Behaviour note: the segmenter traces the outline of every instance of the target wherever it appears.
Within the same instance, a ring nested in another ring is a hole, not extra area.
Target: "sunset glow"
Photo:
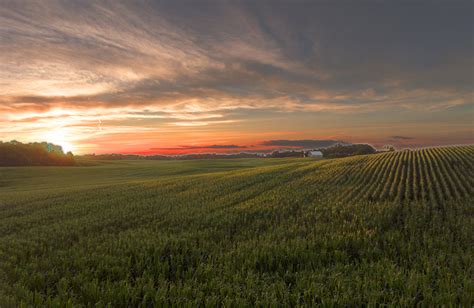
[[[74,145],[69,140],[73,139],[72,138],[72,137],[66,133],[64,129],[58,128],[60,129],[54,129],[46,135],[45,140],[48,142],[61,146],[64,152],[74,151]]]
[[[267,151],[277,147],[271,140],[341,140],[349,142],[367,142],[379,146],[393,144],[403,147],[473,143],[473,74],[472,26],[469,5],[432,5],[416,4],[396,7],[386,3],[355,5],[319,5],[315,2],[299,1],[291,6],[282,2],[236,2],[200,1],[178,4],[171,2],[134,4],[127,2],[96,3],[43,1],[21,3],[16,1],[1,4],[0,18],[0,141],[15,139],[24,142],[49,141],[77,154],[104,153],[171,154],[213,152]],[[402,13],[405,17],[403,24],[398,21]]]

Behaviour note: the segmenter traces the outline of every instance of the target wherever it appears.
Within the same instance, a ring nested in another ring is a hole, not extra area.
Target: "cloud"
[[[405,110],[421,117],[428,113],[446,112],[471,113],[473,104],[472,73],[473,66],[471,14],[472,4],[464,1],[449,7],[423,0],[409,6],[388,2],[330,5],[319,2],[298,2],[291,5],[276,1],[244,1],[146,2],[139,5],[126,1],[100,2],[61,2],[45,0],[40,2],[5,2],[0,13],[0,138],[34,138],[55,129],[70,130],[77,143],[108,134],[127,134],[131,132],[187,132],[190,141],[200,131],[218,133],[248,130],[258,122],[258,130],[274,130],[273,121],[293,127],[295,131],[318,130],[319,124],[295,120],[294,116],[339,115],[333,125],[344,125],[347,116],[355,117],[359,114],[369,114],[376,121],[384,121],[392,111]],[[406,117],[401,115],[396,119],[402,127]],[[103,121],[103,131],[96,130],[98,121]],[[465,120],[464,129],[472,124]]]
[[[391,136],[390,135],[389,140],[395,140],[393,141],[402,140],[411,140],[415,139],[414,137],[404,136],[394,135],[396,136]]]
[[[338,144],[348,144],[347,142],[335,140],[269,140],[261,143],[261,145],[267,146],[282,147],[288,147],[309,148],[323,148],[332,146]]]
[[[291,96],[294,103],[309,105],[324,103],[329,104],[360,105],[359,100],[366,102],[391,103],[384,96],[391,96],[401,88],[406,90],[423,89],[428,99],[437,95],[434,90],[471,95],[471,47],[466,43],[470,38],[468,15],[460,8],[450,7],[457,19],[445,19],[446,12],[440,11],[438,7],[424,4],[413,6],[403,23],[399,22],[399,14],[405,7],[388,4],[371,5],[371,14],[362,5],[353,7],[359,14],[341,17],[337,7],[307,3],[301,3],[288,7],[280,4],[260,3],[219,3],[202,1],[190,4],[149,3],[138,6],[126,2],[102,3],[61,3],[46,1],[38,4],[20,5],[12,1],[3,7],[0,20],[2,40],[0,54],[2,95],[22,99],[29,95],[37,100],[50,100],[52,105],[58,105],[61,97],[75,103],[83,97],[105,104],[133,103],[158,104],[170,97],[180,99],[184,97],[217,98],[224,96],[238,98],[252,94],[264,105],[266,99]],[[350,37],[343,30],[349,22],[352,28]],[[327,98],[322,103],[319,94],[323,90]],[[370,21],[383,21],[375,29]],[[382,43],[381,36],[391,43]],[[405,31],[413,27],[419,31]],[[331,31],[321,31],[330,26]],[[446,63],[447,55],[452,61]],[[415,15],[418,10],[424,14]],[[352,98],[342,100],[337,97]]]

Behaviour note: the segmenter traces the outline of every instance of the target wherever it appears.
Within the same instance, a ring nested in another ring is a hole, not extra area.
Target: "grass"
[[[139,161],[99,162],[91,166],[60,168],[0,168],[0,306],[33,305],[60,306],[160,306],[181,305],[268,306],[392,304],[397,305],[431,305],[450,304],[470,306],[473,302],[474,286],[472,282],[473,186],[473,146],[389,153],[330,160],[292,159],[255,159],[192,161]]]

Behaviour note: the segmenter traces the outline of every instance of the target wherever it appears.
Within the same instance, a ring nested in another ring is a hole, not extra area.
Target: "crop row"
[[[366,199],[370,201],[396,200],[401,202],[408,201],[425,201],[438,204],[448,200],[457,200],[472,195],[473,191],[473,171],[472,159],[474,155],[474,147],[470,146],[463,147],[445,147],[410,150],[373,155],[362,158],[352,158],[352,163],[341,164],[341,168],[328,168],[330,172],[325,176],[328,178],[327,183],[333,185],[333,192],[337,192],[336,198],[343,202],[353,200]]]

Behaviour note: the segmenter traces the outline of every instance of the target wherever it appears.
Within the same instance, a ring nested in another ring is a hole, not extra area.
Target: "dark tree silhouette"
[[[323,154],[325,158],[334,158],[350,156],[359,155],[371,154],[376,153],[376,149],[374,149],[371,145],[365,144],[353,144],[351,145],[336,145],[328,148],[320,149]]]
[[[38,143],[33,143],[25,144],[14,140],[9,142],[0,142],[0,166],[68,166],[75,165],[75,160],[73,154],[69,152],[65,154],[61,146],[56,145],[44,142]]]

